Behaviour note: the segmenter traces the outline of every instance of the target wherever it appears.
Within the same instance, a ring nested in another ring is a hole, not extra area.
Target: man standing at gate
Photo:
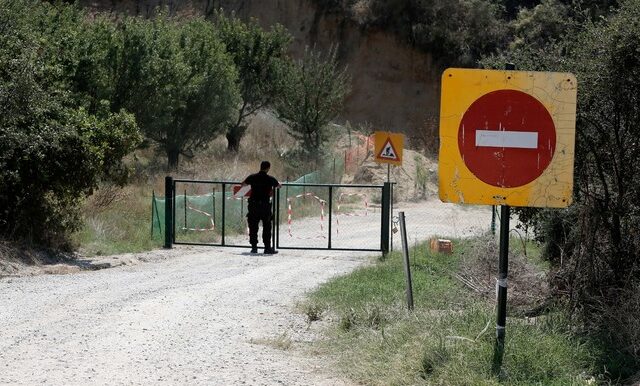
[[[274,254],[279,253],[271,246],[271,232],[273,215],[271,209],[270,197],[273,191],[273,188],[280,187],[280,183],[273,177],[268,174],[271,165],[269,161],[262,161],[260,165],[260,171],[247,177],[242,183],[242,186],[251,185],[251,193],[248,202],[248,212],[247,216],[249,229],[251,249],[251,253],[257,253],[258,235],[259,223],[262,222],[263,231],[262,238],[264,245],[264,254]]]

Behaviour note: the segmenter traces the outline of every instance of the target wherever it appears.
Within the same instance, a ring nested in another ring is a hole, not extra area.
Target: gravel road
[[[328,358],[315,357],[303,348],[317,337],[302,315],[294,310],[295,304],[308,291],[332,277],[344,274],[372,260],[363,253],[286,250],[275,256],[249,255],[245,249],[180,247],[170,251],[158,251],[118,258],[128,264],[116,268],[62,275],[42,275],[4,278],[0,280],[0,384],[53,384],[58,385],[117,384],[298,385],[349,385],[348,380],[340,379]],[[425,238],[433,234],[462,236],[480,232],[480,228],[488,228],[490,210],[447,205],[434,201],[421,204],[407,204],[407,220],[416,219],[415,226]]]

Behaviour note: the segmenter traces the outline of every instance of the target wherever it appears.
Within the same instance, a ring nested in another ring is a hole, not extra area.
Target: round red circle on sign
[[[542,103],[529,94],[515,90],[497,90],[488,93],[475,100],[463,115],[458,132],[458,145],[461,156],[465,164],[474,175],[482,181],[493,186],[508,188],[521,186],[533,181],[541,175],[552,160],[556,145],[555,125],[551,116]]]

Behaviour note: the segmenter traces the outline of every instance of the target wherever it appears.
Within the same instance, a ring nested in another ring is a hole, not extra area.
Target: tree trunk
[[[179,149],[167,149],[168,165],[168,171],[173,171],[177,169],[179,161],[179,156],[180,152]]]
[[[240,150],[240,142],[246,131],[248,127],[244,126],[232,126],[234,127],[229,127],[227,131],[226,136],[228,143],[228,151],[236,153]]]

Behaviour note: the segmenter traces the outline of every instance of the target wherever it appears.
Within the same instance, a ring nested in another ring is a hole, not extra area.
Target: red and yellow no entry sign
[[[556,73],[455,69],[447,69],[443,75],[440,122],[440,155],[439,159],[440,197],[443,201],[452,202],[497,205],[548,207],[564,207],[569,205],[572,197],[576,99],[576,78],[570,73]]]

